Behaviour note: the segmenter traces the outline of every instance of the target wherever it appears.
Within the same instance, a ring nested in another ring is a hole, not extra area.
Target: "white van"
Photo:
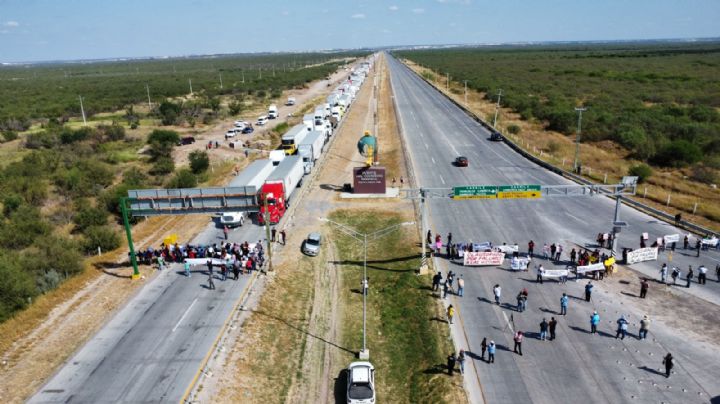
[[[256,125],[260,126],[264,126],[268,121],[268,117],[264,115],[259,117],[256,123]]]
[[[245,212],[223,212],[220,218],[221,225],[226,226],[230,228],[239,226],[243,226],[246,215]]]
[[[287,99],[286,106],[292,106],[296,104],[296,98],[294,97],[290,97]]]
[[[278,116],[278,111],[277,106],[273,104],[274,105],[270,105],[268,111],[268,119],[276,119]]]

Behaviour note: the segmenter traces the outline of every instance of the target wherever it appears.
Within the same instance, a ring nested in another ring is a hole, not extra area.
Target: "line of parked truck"
[[[371,59],[352,67],[350,76],[326,98],[326,102],[317,106],[312,114],[304,115],[302,123],[294,126],[283,135],[280,149],[271,151],[268,159],[256,160],[230,181],[229,187],[253,187],[257,192],[257,204],[260,210],[257,219],[260,226],[265,224],[266,211],[270,224],[277,224],[286,212],[295,189],[300,187],[304,176],[310,174],[337,126],[348,111],[368,73],[373,61]],[[242,226],[248,216],[248,212],[226,212],[221,215],[220,224],[229,227]]]

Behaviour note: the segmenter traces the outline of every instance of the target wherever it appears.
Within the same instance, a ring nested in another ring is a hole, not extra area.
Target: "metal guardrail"
[[[573,173],[562,169],[542,160],[526,151],[490,125],[464,106],[437,88],[434,84],[405,65],[409,70],[431,86],[432,88],[459,108],[466,114],[481,125],[491,133],[494,132],[500,133],[504,142],[515,151],[532,162],[546,169],[563,177],[582,184],[591,185],[597,185],[597,184]],[[708,235],[714,235],[718,237],[719,233],[699,225],[683,220],[675,224],[675,216],[632,199],[623,197],[621,202],[666,221],[688,229],[701,236]],[[612,196],[607,197],[614,199]]]

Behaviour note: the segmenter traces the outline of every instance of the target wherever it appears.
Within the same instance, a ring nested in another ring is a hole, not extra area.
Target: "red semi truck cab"
[[[270,224],[277,224],[284,214],[287,208],[285,201],[286,201],[283,182],[275,182],[273,183],[266,183],[262,186],[260,194],[260,212],[258,216],[259,225],[265,225],[266,204],[269,217]],[[267,204],[264,202],[267,197]]]

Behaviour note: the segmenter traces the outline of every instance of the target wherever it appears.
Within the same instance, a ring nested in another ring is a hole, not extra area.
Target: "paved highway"
[[[569,316],[562,318],[557,317],[560,296],[565,292],[572,296],[581,296],[584,282],[562,284],[552,281],[536,285],[533,274],[513,272],[499,268],[483,267],[465,268],[437,258],[440,268],[451,269],[465,277],[465,297],[447,299],[458,308],[459,319],[452,329],[456,341],[468,341],[462,347],[478,355],[483,336],[498,343],[497,362],[490,364],[471,358],[465,382],[472,402],[506,403],[613,402],[706,402],[720,393],[720,384],[711,376],[720,374],[717,349],[701,341],[690,341],[663,324],[653,323],[651,340],[641,341],[632,338],[621,341],[614,339],[615,323],[621,312],[630,315],[632,330],[637,330],[638,317],[646,313],[628,303],[629,298],[609,292],[601,281],[595,288],[593,302],[571,298]],[[449,187],[465,185],[566,184],[570,182],[529,162],[504,144],[488,141],[488,132],[398,61],[387,56],[400,123],[418,181],[421,187]],[[537,252],[544,243],[561,243],[565,248],[565,260],[570,248],[593,244],[597,233],[609,231],[615,203],[606,197],[545,198],[538,200],[465,200],[433,199],[429,202],[431,229],[444,237],[452,231],[454,241],[518,243],[524,251],[529,240],[534,240]],[[667,224],[623,206],[620,217],[631,225],[619,237],[619,247],[637,248],[639,233],[648,232],[652,238],[678,231]],[[541,319],[559,318],[557,342],[541,342],[533,338],[526,338],[523,357],[513,354],[512,330],[519,329],[537,335]],[[676,374],[667,380],[657,372],[668,346],[677,359]],[[719,254],[712,252],[699,259],[677,253],[674,263],[680,265],[704,263],[714,269]],[[528,288],[530,293],[528,312],[514,312],[515,296],[523,288]],[[588,335],[589,317],[594,309],[601,313],[601,336]],[[720,285],[710,281],[700,294],[711,301],[720,294]],[[491,289],[496,282],[503,287],[503,306],[494,305]],[[658,262],[634,265],[634,269],[657,275]],[[469,158],[469,168],[454,167],[451,162],[460,154]],[[546,268],[554,268],[550,262],[543,262]]]
[[[190,278],[185,277],[181,264],[174,264],[146,285],[83,347],[28,401],[32,403],[55,402],[101,403],[132,402],[179,402],[191,382],[236,303],[251,280],[251,276],[243,274],[237,282],[230,278],[226,281],[215,280],[216,290],[206,289],[208,277],[205,267],[195,267]],[[238,242],[264,240],[264,228],[249,223],[230,233],[230,241]],[[193,240],[192,244],[212,244],[221,241],[222,232],[211,222],[206,229]]]

